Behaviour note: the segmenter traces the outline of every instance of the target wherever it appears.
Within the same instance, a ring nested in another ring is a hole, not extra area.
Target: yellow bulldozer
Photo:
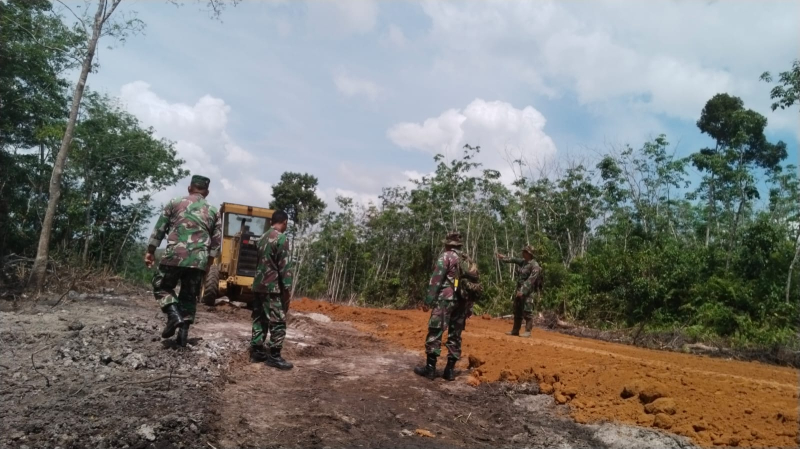
[[[273,210],[264,208],[230,203],[223,203],[219,211],[222,215],[223,237],[219,255],[208,269],[201,296],[204,304],[214,305],[218,297],[227,296],[230,300],[248,302],[252,297],[252,285],[258,262],[257,248],[256,244],[259,237],[269,229]]]

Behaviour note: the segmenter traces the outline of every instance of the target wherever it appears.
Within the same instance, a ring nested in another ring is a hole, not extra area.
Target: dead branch
[[[65,298],[74,287],[77,280],[77,277],[73,277],[73,278],[70,285],[67,289],[64,294],[62,294],[58,300],[56,302],[51,308],[52,309],[59,305],[61,301]]]
[[[33,368],[35,372],[45,378],[47,387],[50,387],[50,382],[48,377],[44,374],[38,371],[38,369],[35,364],[34,360],[34,356],[48,348],[46,347],[32,353],[30,357]]]

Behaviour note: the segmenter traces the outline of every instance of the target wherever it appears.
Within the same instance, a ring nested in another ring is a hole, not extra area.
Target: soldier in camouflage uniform
[[[522,258],[509,258],[501,254],[496,255],[501,262],[516,264],[516,286],[515,295],[513,301],[514,323],[511,331],[506,335],[518,336],[523,319],[526,323],[523,337],[530,337],[533,324],[533,316],[534,302],[538,292],[537,290],[540,284],[541,268],[537,262],[533,259],[534,253],[534,248],[530,245],[526,245],[522,251]]]
[[[292,283],[292,277],[289,244],[285,232],[288,221],[288,214],[279,210],[274,212],[271,218],[272,227],[261,236],[257,244],[258,250],[258,264],[253,284],[255,298],[252,315],[251,362],[263,362],[269,366],[288,371],[294,366],[281,357],[281,351],[286,333],[285,315],[288,310]],[[264,346],[267,334],[269,333],[269,353]]]
[[[184,348],[187,343],[189,326],[195,319],[197,297],[198,299],[207,267],[218,254],[221,241],[221,218],[216,208],[206,201],[210,179],[195,174],[188,189],[189,196],[174,198],[165,206],[150,238],[145,260],[146,266],[151,267],[154,262],[154,252],[166,236],[167,247],[152,281],[154,295],[168,319],[161,338],[171,338],[178,328],[177,343]],[[176,295],[175,288],[180,282],[180,293]]]
[[[466,320],[471,312],[471,307],[476,298],[459,294],[459,280],[470,279],[477,283],[477,266],[467,263],[468,259],[461,254],[461,235],[457,232],[450,232],[444,241],[445,248],[437,260],[434,273],[430,279],[428,293],[425,299],[425,304],[432,308],[425,345],[427,358],[425,365],[414,368],[414,373],[434,380],[437,359],[441,352],[441,346],[444,330],[448,332],[446,347],[448,351],[448,358],[443,377],[451,381],[456,378],[454,368],[461,355],[461,334],[465,327]]]

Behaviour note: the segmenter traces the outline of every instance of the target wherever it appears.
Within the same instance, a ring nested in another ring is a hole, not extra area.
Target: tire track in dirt
[[[473,317],[468,322],[464,337],[464,359],[458,365],[466,369],[468,355],[472,356],[480,366],[474,369],[470,380],[473,384],[503,380],[539,383],[542,391],[553,394],[557,401],[570,404],[572,418],[581,423],[612,421],[664,429],[690,438],[698,444],[707,446],[798,447],[798,370],[752,362],[740,362],[679,353],[657,351],[576,337],[535,329],[531,339],[512,338],[503,334],[511,327],[508,321]],[[422,354],[428,315],[421,311],[356,308],[303,299],[292,303],[294,309],[325,314],[336,320],[351,322],[358,329]],[[666,398],[652,405],[645,404],[660,396]],[[630,397],[622,397],[626,389]]]
[[[535,387],[513,383],[486,383],[474,389],[463,382],[429,381],[413,374],[412,367],[419,359],[416,355],[354,328],[349,324],[334,322],[323,314],[290,312],[284,355],[296,365],[292,371],[277,371],[259,363],[249,363],[246,352],[235,355],[218,395],[217,419],[209,436],[210,442],[216,448],[260,447],[371,448],[436,449],[516,447],[550,447],[564,449],[616,449],[646,447],[661,449],[688,449],[693,447],[684,439],[659,432],[614,424],[582,425],[569,418],[567,407],[556,405],[551,397],[538,395]],[[246,335],[248,322],[242,318],[205,327],[231,335]],[[416,429],[429,432],[424,438]]]

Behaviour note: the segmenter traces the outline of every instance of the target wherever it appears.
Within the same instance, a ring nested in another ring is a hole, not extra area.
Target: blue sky
[[[743,97],[745,104],[769,117],[769,138],[788,142],[791,163],[798,164],[798,110],[770,112],[769,86],[757,79],[764,70],[783,71],[798,57],[800,3],[795,1],[511,1],[393,2],[364,0],[334,1],[245,1],[224,11],[222,22],[211,20],[201,1],[177,7],[163,2],[126,0],[123,5],[147,23],[146,33],[108,51],[106,41],[99,54],[100,72],[90,75],[89,88],[121,97],[127,108],[161,136],[173,139],[189,170],[212,177],[212,200],[268,204],[272,185],[284,171],[310,172],[320,179],[320,193],[330,205],[340,193],[364,202],[375,199],[383,187],[401,184],[434,168],[432,156],[437,153],[457,154],[464,143],[482,146],[481,162],[512,179],[508,159],[523,157],[533,165],[576,158],[592,161],[598,150],[627,143],[638,147],[646,138],[665,133],[683,156],[709,143],[694,126],[705,101],[720,91]],[[185,191],[185,182],[155,196],[159,202]]]

